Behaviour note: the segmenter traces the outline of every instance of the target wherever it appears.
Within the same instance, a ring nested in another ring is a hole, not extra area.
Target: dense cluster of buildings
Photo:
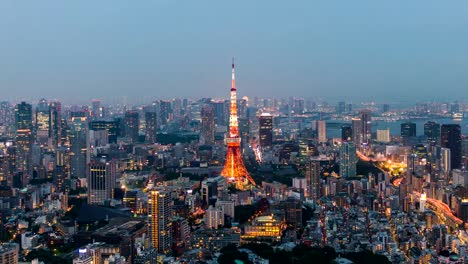
[[[418,104],[413,107],[393,109],[388,105],[338,103],[336,107],[301,98],[277,99],[237,99],[233,70],[231,100],[189,99],[158,100],[144,106],[106,105],[97,100],[86,106],[66,106],[57,101],[40,100],[35,106],[25,101],[12,105],[7,102],[0,103],[0,200],[1,228],[0,263],[46,262],[53,257],[78,264],[125,263],[176,263],[190,260],[215,261],[224,246],[263,242],[283,250],[290,250],[300,244],[320,247],[331,246],[340,254],[367,250],[385,256],[391,263],[463,263],[468,260],[466,224],[468,220],[468,140],[462,136],[466,126],[458,114],[468,110],[467,105],[438,103]],[[399,131],[374,126],[379,123],[396,123]],[[264,259],[247,250],[254,263],[269,263]]]

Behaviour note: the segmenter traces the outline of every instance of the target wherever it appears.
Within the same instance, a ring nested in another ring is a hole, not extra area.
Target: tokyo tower
[[[248,188],[250,182],[255,187],[255,183],[249,174],[245,166],[243,161],[240,147],[241,139],[239,135],[238,122],[237,99],[236,95],[235,74],[234,59],[232,65],[232,81],[230,103],[229,134],[227,140],[227,146],[228,146],[226,158],[223,170],[222,169],[221,175],[227,178],[228,182],[235,184],[236,188],[240,190],[244,190]]]

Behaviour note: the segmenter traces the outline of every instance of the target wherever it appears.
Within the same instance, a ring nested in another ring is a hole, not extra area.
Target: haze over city
[[[333,1],[198,1],[100,1],[46,1],[2,1],[0,5],[0,59],[0,88],[5,99],[36,101],[42,97],[58,99],[68,103],[84,102],[94,98],[112,102],[121,102],[125,96],[128,102],[141,102],[147,98],[202,97],[226,98],[225,89],[230,77],[225,71],[232,57],[236,57],[238,68],[238,84],[240,95],[253,96],[287,97],[291,94],[304,97],[338,100],[364,100],[421,101],[466,99],[468,58],[468,1],[394,1],[378,2],[369,0],[337,2]]]
[[[0,1],[0,209],[0,264],[369,264],[468,264],[468,20],[468,1],[399,0],[389,1],[361,0],[339,1],[101,0],[60,1],[44,0],[30,2]]]

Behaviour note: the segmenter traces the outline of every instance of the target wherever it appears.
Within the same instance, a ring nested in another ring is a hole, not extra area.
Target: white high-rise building
[[[441,155],[440,159],[441,163],[441,168],[443,172],[447,175],[448,175],[451,170],[451,150],[448,148],[441,148]]]
[[[207,227],[207,228],[218,229],[218,226],[223,226],[224,224],[224,213],[222,207],[216,207],[210,206],[206,211],[205,219],[205,223]]]
[[[377,140],[378,142],[389,143],[391,140],[390,135],[390,131],[387,127],[387,129],[378,129],[377,132]]]

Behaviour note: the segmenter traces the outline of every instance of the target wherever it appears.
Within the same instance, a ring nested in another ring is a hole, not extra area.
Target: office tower
[[[169,193],[163,191],[157,190],[152,190],[149,192],[148,203],[148,220],[149,226],[148,230],[150,240],[153,248],[154,248],[160,253],[167,253],[170,251],[172,240],[171,224],[172,218],[171,201]]]
[[[225,177],[230,183],[235,183],[237,189],[246,189],[249,184],[255,185],[254,181],[251,177],[246,168],[243,161],[240,148],[241,139],[239,135],[237,115],[237,99],[235,81],[235,76],[234,61],[232,64],[232,76],[231,97],[230,119],[229,122],[229,134],[227,140],[228,147],[224,167],[220,175]]]
[[[248,118],[240,118],[238,119],[239,125],[239,131],[241,139],[241,145],[243,151],[249,144],[250,136],[250,123]]]
[[[176,119],[180,119],[182,115],[182,102],[180,98],[175,98],[172,102],[172,106],[173,118]]]
[[[352,131],[353,131],[351,126],[347,125],[343,125],[341,128],[341,137],[342,141],[352,141],[353,137]]]
[[[124,120],[124,136],[128,138],[133,142],[131,143],[137,143],[139,138],[139,116],[138,112],[134,111],[128,111],[125,113]]]
[[[95,131],[99,131],[103,130],[107,131],[109,143],[112,144],[116,144],[117,142],[117,138],[122,135],[121,134],[120,121],[116,120],[112,121],[91,121],[89,124],[89,129]]]
[[[388,104],[383,104],[382,108],[382,112],[385,113],[389,112],[390,110],[390,105]]]
[[[327,142],[326,127],[326,121],[322,120],[317,120],[316,123],[317,132],[318,142],[321,143]]]
[[[440,124],[437,123],[432,121],[429,121],[424,124],[424,134],[426,137],[428,142],[434,143],[437,142],[440,137],[440,130],[441,132]]]
[[[273,146],[272,145],[273,139],[273,117],[271,114],[267,113],[262,113],[259,117],[259,143],[262,148],[269,147]]]
[[[88,166],[89,169],[88,174],[88,204],[98,204],[102,205],[106,201],[108,201],[114,198],[114,188],[116,187],[117,171],[117,164],[112,161],[92,161]]]
[[[226,101],[222,100],[224,101],[213,101],[210,103],[213,108],[215,118],[215,122],[217,125],[221,125],[223,126],[227,125],[227,120],[228,112],[226,112],[226,107],[225,109],[226,103]]]
[[[60,147],[56,149],[55,156],[54,180],[54,183],[56,187],[58,192],[69,190],[69,181],[68,177],[70,164],[70,158],[69,149],[66,147]]]
[[[346,112],[346,103],[343,101],[339,102],[338,103],[336,108],[336,112],[339,114],[342,114]]]
[[[157,129],[157,113],[155,112],[148,111],[146,112],[145,113],[145,123],[146,127],[145,136],[145,141],[149,143],[156,143]]]
[[[70,143],[70,175],[72,179],[81,179],[86,178],[87,151],[87,119],[84,112],[73,112],[71,120],[69,137]]]
[[[49,105],[49,129],[48,136],[50,145],[54,147],[60,142],[60,135],[59,137],[62,128],[61,125],[62,125],[61,120],[61,103],[56,101],[55,102],[51,102]]]
[[[310,198],[315,200],[320,199],[321,195],[320,179],[321,169],[320,161],[315,160],[311,160],[307,162],[306,167],[305,177],[308,191],[308,195]]]
[[[440,167],[442,171],[446,175],[448,175],[450,173],[451,169],[451,153],[449,148],[440,148]]]
[[[362,142],[362,130],[361,119],[359,118],[353,118],[352,121],[352,130],[353,142],[357,145],[355,146],[360,146]]]
[[[213,145],[215,140],[215,123],[214,110],[212,106],[210,105],[204,105],[201,110],[201,118],[202,122],[201,127],[201,135],[200,140],[201,140],[203,144],[209,145]]]
[[[339,164],[340,176],[345,178],[349,178],[356,177],[356,165],[358,160],[356,152],[356,147],[354,143],[350,142],[345,142],[341,145],[340,150],[340,162]]]
[[[290,196],[286,200],[281,202],[282,207],[284,211],[286,226],[294,228],[298,228],[302,227],[302,204],[300,200],[295,197]]]
[[[451,159],[451,169],[461,169],[461,126],[458,124],[443,124],[441,127],[441,147],[448,148],[450,149]]]
[[[387,129],[378,129],[377,132],[377,140],[378,142],[389,143],[391,140],[390,135],[390,131],[387,127]]]
[[[171,105],[171,101],[165,100],[160,100],[159,103],[159,114],[158,118],[160,126],[161,125],[167,125],[167,123],[171,120],[172,110]]]
[[[138,212],[138,198],[139,200],[138,190],[126,190],[124,195],[123,202],[124,207],[130,209],[131,212],[135,214],[136,213]]]
[[[205,216],[206,222],[206,227],[212,229],[218,229],[219,226],[224,226],[224,213],[222,207],[215,207],[211,205],[210,205],[208,209],[207,208]]]
[[[10,103],[6,101],[2,101],[1,103],[0,101],[0,125],[10,126],[14,124],[14,112],[13,108]]]
[[[411,122],[406,122],[401,124],[401,136],[403,139],[407,139],[412,137],[416,137],[416,124]]]
[[[2,243],[0,246],[0,264],[18,264],[19,258],[19,244],[13,243]]]
[[[36,109],[36,113],[35,117],[36,123],[36,139],[39,144],[43,145],[47,144],[48,139],[49,135],[49,106],[46,100],[45,99],[41,99]]]
[[[293,105],[292,110],[293,110],[295,114],[303,114],[305,105],[305,102],[303,98],[294,98],[293,101]]]
[[[93,120],[100,119],[100,118],[104,118],[104,108],[101,104],[101,101],[96,99],[92,101],[91,112],[91,116]]]
[[[460,104],[456,102],[455,102],[451,104],[450,105],[450,112],[453,113],[460,113]]]
[[[371,140],[371,111],[366,109],[365,110],[361,110],[359,114],[360,114],[361,126],[362,139],[361,143],[365,144],[369,144]]]
[[[31,151],[33,138],[32,131],[32,106],[24,102],[19,103],[21,104],[16,105],[15,109],[16,143],[16,162],[17,170],[23,173],[23,180],[21,181],[23,185],[28,183],[31,171]]]
[[[238,100],[238,107],[239,105],[238,113],[239,119],[241,118],[245,118],[247,117],[248,99],[247,97],[242,98],[244,99]]]

